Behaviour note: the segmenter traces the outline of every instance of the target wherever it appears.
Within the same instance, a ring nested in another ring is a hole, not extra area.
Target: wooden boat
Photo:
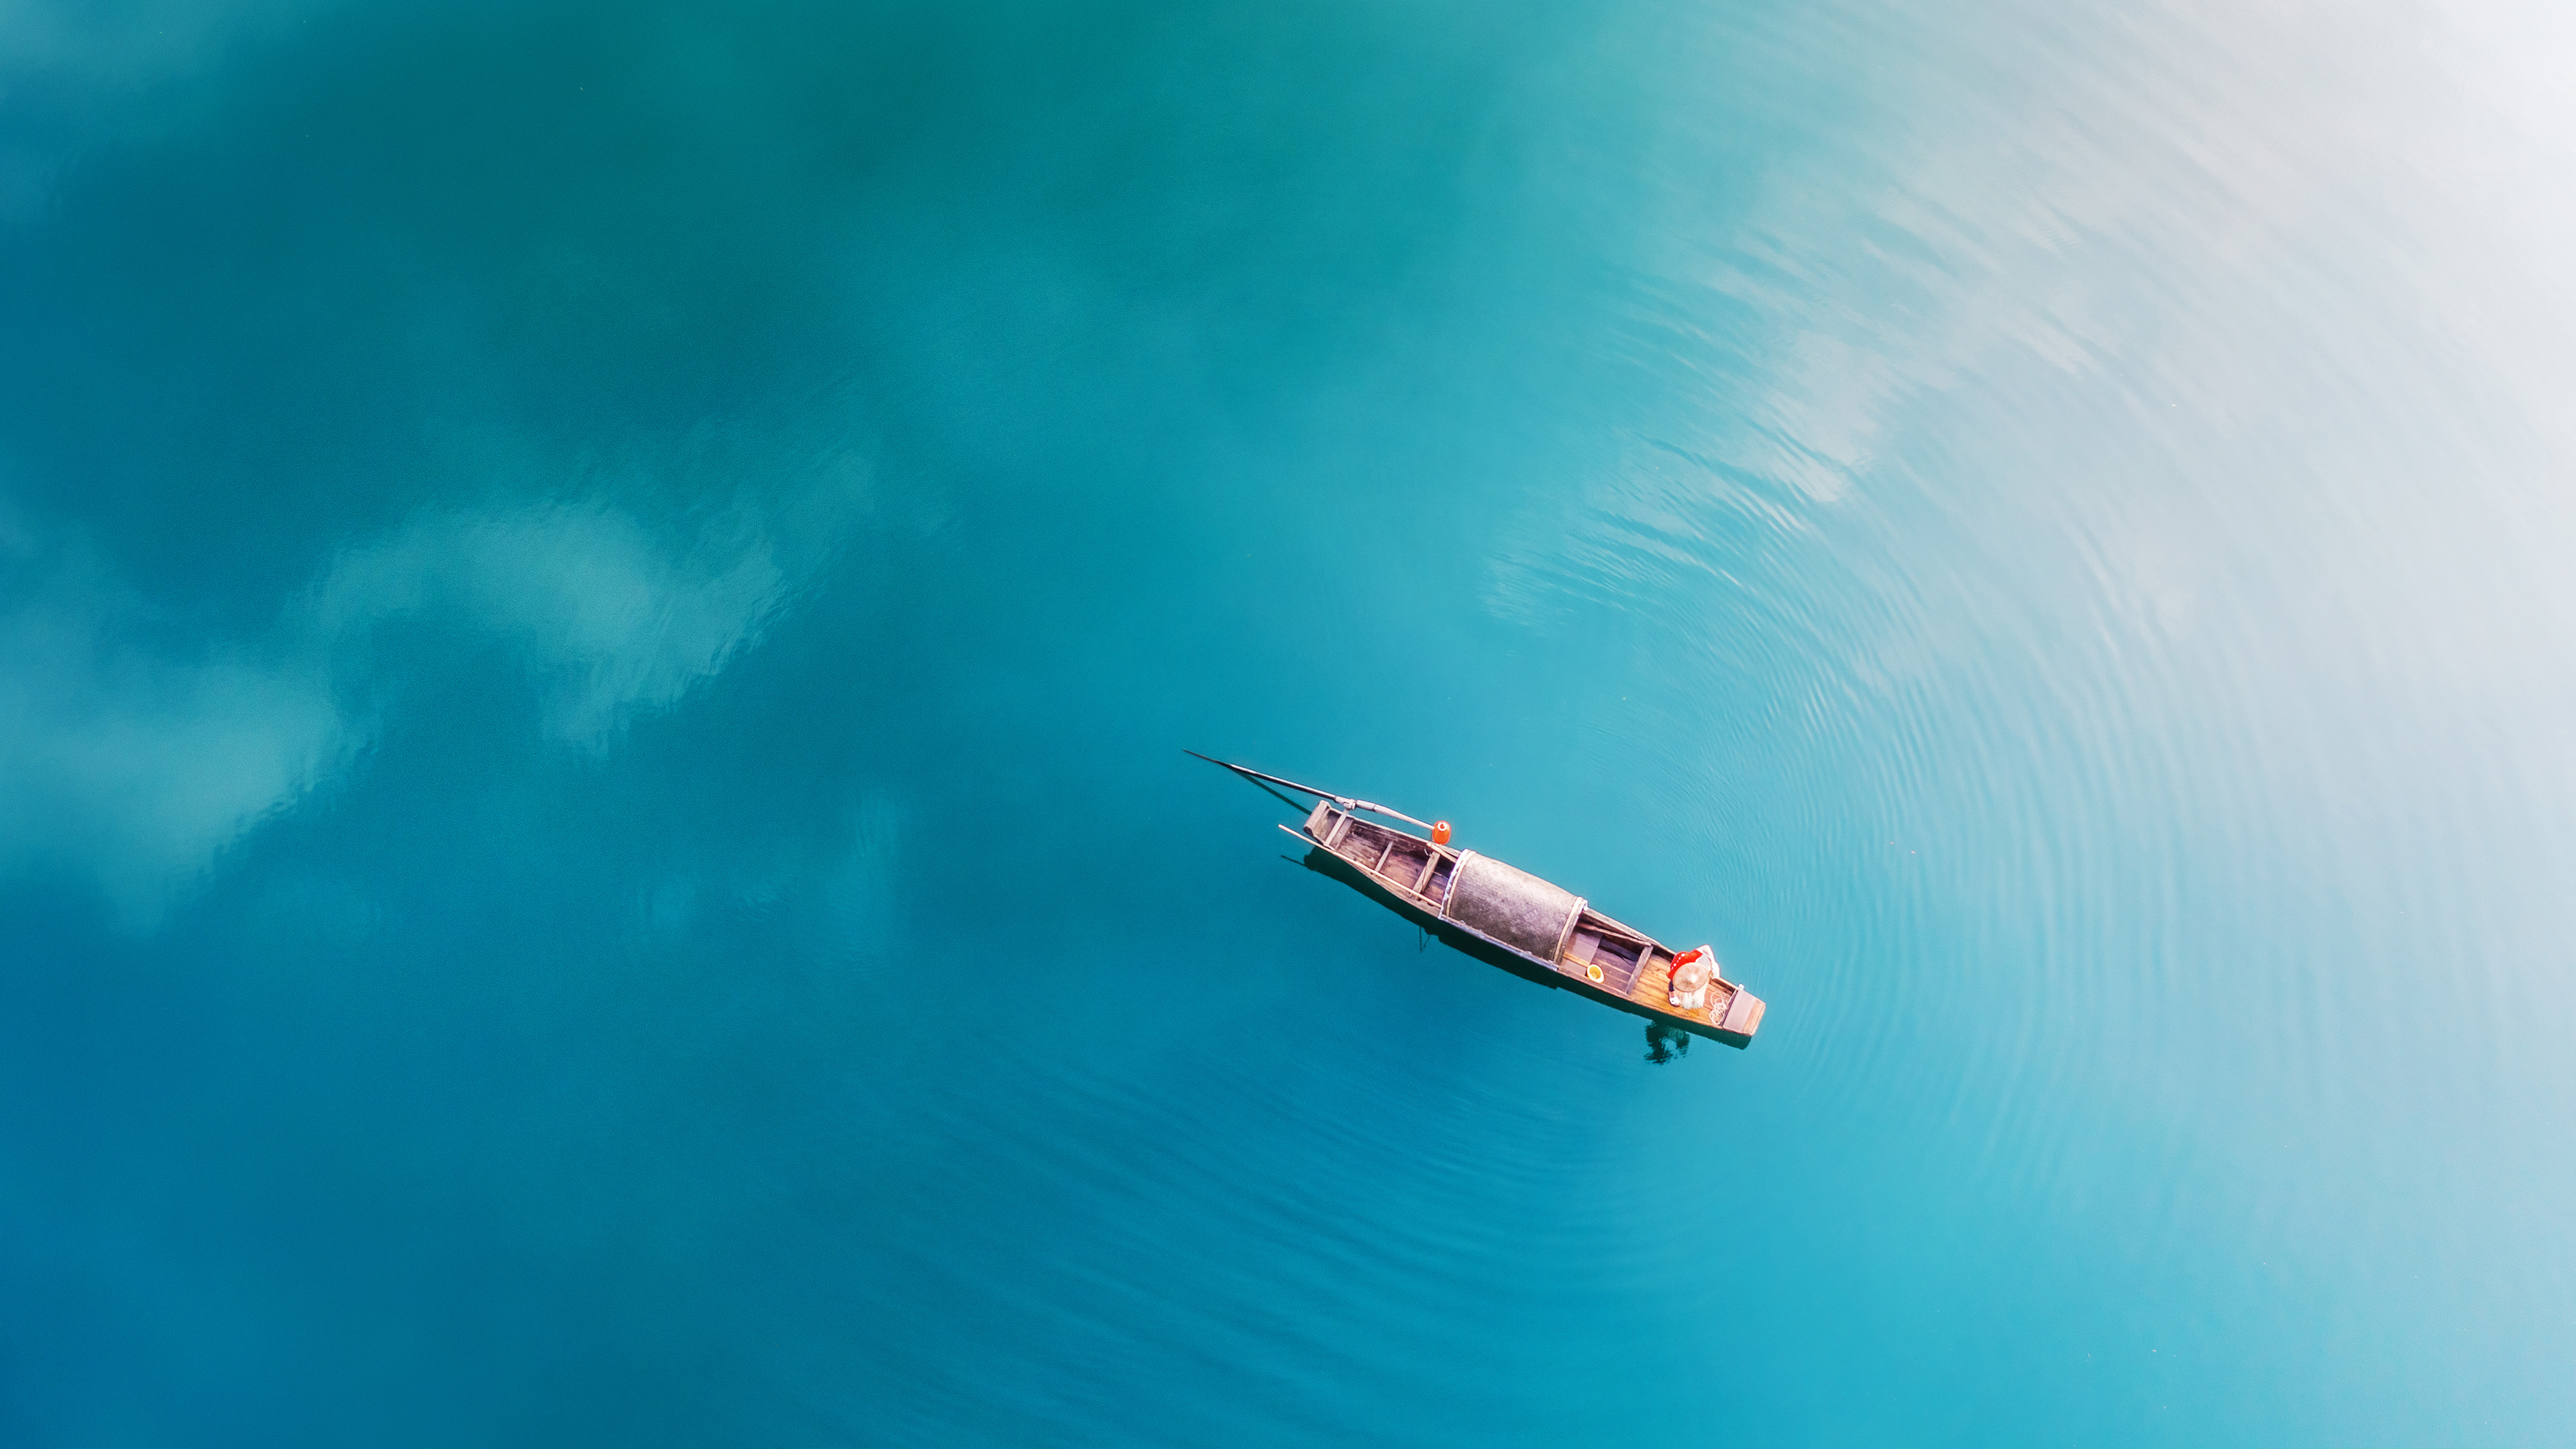
[[[1307,866],[1349,883],[1455,948],[1552,987],[1567,989],[1656,1023],[1741,1048],[1749,1045],[1766,1010],[1762,1000],[1713,969],[1702,1005],[1675,1005],[1670,993],[1675,957],[1683,953],[1591,908],[1587,900],[1490,857],[1451,846],[1447,824],[1423,822],[1371,802],[1340,796],[1197,754],[1242,775],[1319,797],[1300,828],[1278,827],[1308,843]],[[1429,838],[1362,816],[1381,815],[1426,828]]]

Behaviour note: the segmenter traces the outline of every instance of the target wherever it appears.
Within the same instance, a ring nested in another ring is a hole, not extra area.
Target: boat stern
[[[1758,1028],[1765,1011],[1764,1000],[1737,986],[1720,1017],[1713,1025],[1716,1036],[1727,1044],[1740,1048],[1747,1047]]]

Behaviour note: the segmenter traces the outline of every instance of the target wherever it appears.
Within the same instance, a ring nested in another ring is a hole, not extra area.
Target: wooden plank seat
[[[1588,964],[1599,966],[1603,973],[1603,984],[1623,994],[1631,993],[1643,958],[1647,950],[1642,943],[1602,934],[1590,956]]]

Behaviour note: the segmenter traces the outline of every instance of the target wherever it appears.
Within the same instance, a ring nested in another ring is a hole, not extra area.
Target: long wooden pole
[[[1347,809],[1360,809],[1389,816],[1430,829],[1431,824],[1385,806],[1309,786],[1185,749],[1185,753],[1244,775],[1273,783],[1331,800]]]

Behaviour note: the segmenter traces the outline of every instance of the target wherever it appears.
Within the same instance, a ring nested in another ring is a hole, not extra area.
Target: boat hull
[[[1474,931],[1444,917],[1396,891],[1381,878],[1302,832],[1297,832],[1311,845],[1302,863],[1310,869],[1344,883],[1460,952],[1543,986],[1572,992],[1633,1016],[1740,1049],[1750,1046],[1752,1031],[1729,1031],[1722,1022],[1706,1022],[1676,1012],[1664,1011],[1567,972],[1528,953]],[[1753,1003],[1752,1024],[1759,1027],[1760,1003]]]

